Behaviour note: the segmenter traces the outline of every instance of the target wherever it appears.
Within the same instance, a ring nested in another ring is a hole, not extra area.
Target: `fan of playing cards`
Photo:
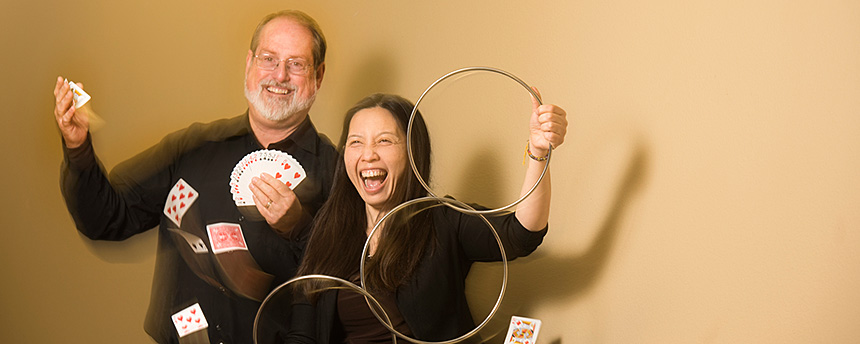
[[[249,185],[253,177],[259,177],[263,172],[267,173],[287,185],[290,189],[294,189],[306,176],[304,169],[291,155],[281,151],[264,149],[253,152],[248,154],[238,162],[231,174],[230,181],[230,188],[234,201],[237,206],[251,206],[255,205]]]

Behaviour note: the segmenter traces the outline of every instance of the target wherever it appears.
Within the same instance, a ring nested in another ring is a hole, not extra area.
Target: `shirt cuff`
[[[79,146],[75,148],[69,148],[65,145],[65,141],[63,139],[63,148],[65,163],[73,170],[82,170],[97,165],[94,151],[90,135],[88,133],[86,140]]]
[[[544,228],[539,231],[534,232],[529,230],[522,225],[516,217],[517,216],[512,216],[513,219],[517,224],[516,230],[513,231],[513,235],[516,241],[522,243],[527,247],[536,247],[540,245],[548,231],[548,223]]]

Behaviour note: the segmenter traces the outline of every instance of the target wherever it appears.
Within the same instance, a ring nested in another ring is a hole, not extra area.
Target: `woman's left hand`
[[[542,157],[547,155],[550,148],[557,148],[563,143],[567,130],[567,125],[566,112],[561,108],[552,104],[548,104],[540,105],[537,100],[533,99],[533,113],[532,113],[529,126],[530,130],[530,150],[533,156]],[[539,95],[539,91],[533,87],[533,90]]]

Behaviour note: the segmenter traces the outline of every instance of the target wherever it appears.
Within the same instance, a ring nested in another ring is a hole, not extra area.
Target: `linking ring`
[[[495,304],[485,319],[473,329],[460,337],[443,341],[434,342],[430,341],[424,341],[409,337],[399,332],[379,315],[370,303],[370,299],[373,299],[374,303],[379,304],[376,300],[371,297],[367,302],[370,309],[383,326],[387,328],[392,334],[407,341],[418,344],[447,344],[458,343],[473,336],[486,326],[495,315],[504,297],[508,276],[508,263],[505,250],[501,240],[496,230],[483,214],[473,214],[479,216],[490,229],[495,238],[500,250],[503,266],[503,278],[498,298]],[[365,263],[371,239],[377,230],[385,220],[395,212],[413,204],[425,201],[436,201],[457,210],[461,207],[465,207],[474,211],[474,208],[460,201],[450,198],[441,198],[433,196],[427,196],[410,200],[403,203],[394,208],[381,217],[370,232],[364,246],[361,257],[360,271],[360,278],[362,293],[367,296],[370,292],[366,292],[365,271]],[[379,307],[383,311],[383,315],[387,318],[383,308]],[[460,204],[454,207],[451,203]]]
[[[392,322],[379,301],[374,298],[371,294],[364,289],[350,282],[337,277],[319,274],[312,274],[295,277],[280,285],[269,293],[267,297],[262,302],[256,313],[253,326],[253,342],[258,344],[258,334],[261,325],[260,320],[265,310],[265,306],[270,302],[280,297],[280,292],[283,288],[284,292],[291,293],[290,289],[284,289],[285,287],[297,281],[314,279],[321,280],[329,280],[337,282],[344,285],[346,289],[350,289],[363,295],[370,306],[371,301],[381,311],[386,320],[382,323],[387,326]],[[396,343],[396,337],[392,332],[392,342]],[[374,307],[370,307],[370,309],[375,311]],[[329,287],[332,288],[341,289],[343,288]]]
[[[495,209],[477,210],[462,202],[451,198],[436,196],[420,174],[414,160],[411,141],[412,127],[420,102],[429,91],[437,84],[447,78],[460,73],[472,71],[486,71],[501,74],[514,80],[527,89],[539,104],[543,104],[539,96],[524,82],[510,73],[491,67],[466,67],[449,73],[437,80],[427,88],[415,104],[411,113],[406,134],[408,158],[413,171],[418,180],[430,196],[410,200],[399,205],[388,212],[377,222],[367,237],[362,253],[360,268],[360,286],[334,276],[322,275],[308,275],[296,277],[282,284],[276,288],[264,299],[257,312],[254,322],[253,343],[257,343],[258,324],[265,306],[282,288],[296,281],[308,279],[326,279],[335,281],[363,295],[371,311],[381,324],[389,330],[395,343],[398,337],[410,342],[418,344],[444,344],[457,343],[471,337],[488,324],[499,308],[505,293],[508,276],[508,264],[506,254],[500,238],[496,230],[483,214],[490,215],[500,214],[515,206],[531,195],[541,181],[548,170],[549,162],[553,148],[548,149],[544,169],[532,188],[511,204]],[[381,304],[365,289],[365,263],[371,238],[379,228],[391,214],[403,208],[416,203],[434,200],[462,213],[479,216],[489,227],[499,246],[503,265],[503,278],[499,295],[495,304],[485,319],[471,331],[457,338],[438,342],[431,342],[423,341],[406,336],[394,329],[389,318]],[[268,208],[273,203],[270,199],[264,207]],[[382,311],[382,315],[376,312],[377,308]]]
[[[271,206],[272,202],[272,200],[269,200],[265,206],[263,206],[267,209]]]
[[[467,333],[457,338],[436,342],[423,341],[406,336],[394,329],[389,317],[381,303],[369,292],[365,288],[365,259],[361,259],[360,271],[361,287],[337,277],[319,274],[307,275],[295,277],[280,285],[269,293],[258,308],[253,327],[253,343],[258,343],[258,335],[260,331],[261,319],[267,310],[266,305],[280,297],[283,288],[285,293],[291,291],[286,286],[298,281],[312,279],[332,280],[343,285],[348,289],[358,292],[364,296],[369,308],[382,325],[387,328],[392,335],[392,342],[396,344],[398,337],[410,342],[418,344],[447,344],[458,343],[471,337],[476,334],[488,324],[499,308],[505,293],[508,276],[508,264],[505,250],[498,234],[493,225],[481,214],[476,214],[488,225],[496,240],[499,247],[503,265],[503,278],[498,298],[492,309],[483,322]],[[366,257],[370,241],[374,234],[390,215],[399,210],[413,204],[425,201],[435,201],[445,204],[456,203],[463,207],[472,207],[455,199],[433,197],[429,196],[410,200],[399,205],[388,212],[379,220],[369,234],[362,252],[362,257]],[[381,316],[376,310],[382,311]]]
[[[420,103],[426,94],[435,86],[440,82],[454,75],[471,71],[485,71],[500,74],[514,80],[522,86],[542,105],[543,103],[539,95],[526,83],[512,74],[496,68],[488,67],[467,67],[450,72],[438,79],[429,86],[417,100],[410,115],[406,136],[407,151],[410,164],[415,175],[419,182],[429,194],[442,202],[447,206],[459,211],[463,213],[475,215],[481,214],[492,215],[503,213],[520,203],[532,194],[542,180],[548,169],[552,151],[552,147],[549,148],[546,158],[546,164],[538,179],[528,192],[512,203],[495,209],[479,210],[472,208],[466,208],[452,204],[434,193],[419,172],[413,156],[411,140],[413,123]]]

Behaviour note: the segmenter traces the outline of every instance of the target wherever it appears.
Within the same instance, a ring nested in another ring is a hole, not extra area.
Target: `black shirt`
[[[501,261],[502,257],[497,241],[488,227],[478,216],[464,214],[445,206],[430,207],[436,240],[433,251],[425,254],[406,284],[396,290],[395,300],[397,309],[416,339],[427,341],[446,341],[463,335],[475,327],[465,294],[465,281],[473,262],[484,262]],[[294,313],[289,343],[330,343],[337,334],[337,293],[327,292],[321,294],[314,305],[301,299],[292,307]],[[508,261],[529,255],[541,244],[548,229],[532,232],[523,227],[513,212],[507,215],[486,217],[498,233]],[[473,342],[478,337],[470,337]]]
[[[171,315],[195,303],[199,304],[209,324],[208,333],[212,343],[251,343],[254,318],[260,302],[237,296],[198,277],[183,259],[167,228],[172,224],[163,214],[165,200],[172,187],[181,178],[200,194],[185,216],[196,218],[199,226],[222,222],[240,224],[250,253],[262,271],[274,276],[273,287],[292,278],[298,265],[305,237],[282,238],[264,221],[247,220],[237,209],[230,192],[230,174],[237,162],[250,152],[263,149],[252,132],[247,111],[243,115],[206,124],[197,123],[167,136],[159,143],[113,168],[108,179],[97,160],[90,140],[77,149],[64,149],[65,157],[61,175],[61,187],[69,210],[80,232],[93,240],[122,240],[155,227],[159,228],[158,250],[149,309],[144,327],[147,333],[160,343],[178,343],[177,332],[170,319]],[[264,148],[281,150],[293,156],[305,169],[307,177],[294,190],[305,211],[313,216],[328,196],[335,164],[338,154],[329,140],[318,133],[308,117],[288,138]]]

